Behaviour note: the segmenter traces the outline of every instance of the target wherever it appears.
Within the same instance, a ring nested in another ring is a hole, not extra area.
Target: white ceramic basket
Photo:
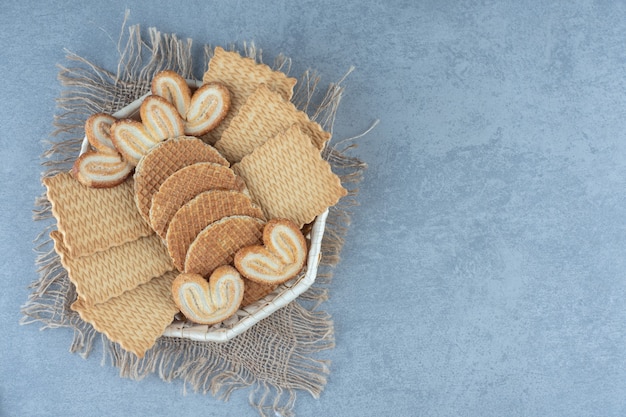
[[[309,249],[306,266],[298,276],[289,281],[278,286],[273,292],[261,299],[237,311],[235,315],[220,323],[213,325],[202,325],[176,318],[166,329],[163,335],[169,337],[179,337],[199,341],[225,342],[242,333],[260,321],[291,302],[308,289],[316,279],[318,266],[321,258],[321,244],[324,233],[328,210],[317,217],[312,226],[310,233],[306,236],[309,244]],[[112,116],[118,119],[137,117],[142,102],[150,94],[146,94],[115,113]],[[194,80],[186,80],[192,89],[200,87],[202,82]],[[89,150],[89,144],[85,136],[81,148],[81,154]]]

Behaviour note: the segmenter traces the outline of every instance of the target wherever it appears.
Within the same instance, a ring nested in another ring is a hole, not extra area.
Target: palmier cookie
[[[152,94],[162,97],[174,105],[180,115],[184,118],[190,105],[191,99],[191,91],[185,79],[176,72],[169,70],[165,70],[156,74],[152,81],[151,86]]]
[[[193,198],[202,192],[214,189],[228,189],[240,191],[245,190],[245,184],[241,178],[237,177],[230,168],[218,164],[202,162],[190,165],[177,171],[165,180],[153,198],[150,210],[150,223],[152,227],[161,237],[165,238],[170,221],[179,209]]]
[[[228,113],[231,102],[229,91],[225,86],[219,83],[208,83],[203,85],[195,91],[191,99],[190,105],[185,116],[184,128],[185,134],[195,136],[201,136],[211,131],[222,122]]]
[[[199,324],[216,324],[235,314],[241,304],[244,293],[244,283],[237,270],[227,264],[216,269],[211,275],[208,281],[200,275],[187,273],[180,274],[174,281],[172,285],[172,295],[175,303],[187,319]]]
[[[184,134],[183,120],[174,106],[162,97],[152,95],[143,100],[140,108],[141,122],[130,119],[119,120],[111,125],[111,139],[116,148],[128,162],[135,166],[139,163],[140,159],[152,148],[160,142],[167,139],[178,137]]]
[[[185,167],[198,162],[210,162],[225,166],[229,165],[228,161],[222,157],[216,149],[197,138],[189,136],[180,136],[160,143],[153,147],[139,162],[135,169],[134,180],[135,201],[138,209],[144,219],[149,222],[149,215],[153,197],[158,191],[163,182],[173,173]]]
[[[210,190],[200,194],[179,209],[170,222],[166,236],[167,247],[174,264],[179,270],[183,270],[188,248],[200,232],[208,225],[222,218],[235,215],[245,215],[257,218],[264,219],[262,210],[253,204],[250,198],[242,192],[231,190]]]
[[[206,134],[217,126],[226,116],[229,110],[231,101],[228,89],[220,83],[206,83],[196,90],[192,96],[191,91],[184,78],[175,72],[171,71],[162,71],[154,77],[151,86],[152,94],[163,98],[171,103],[177,110],[184,121],[184,131],[186,135],[199,136]]]
[[[151,136],[158,142],[168,139],[178,137],[184,135],[184,121],[174,105],[165,99],[159,96],[152,95],[145,98],[140,107],[140,114],[142,122]]]
[[[301,271],[305,263],[307,254],[307,246],[306,241],[298,226],[289,220],[281,219],[272,219],[265,226],[263,232],[263,246],[257,245],[245,247],[237,252],[234,259],[234,263],[239,272],[249,280],[264,284],[280,284],[293,278]]]
[[[95,188],[109,188],[120,184],[125,181],[132,171],[133,166],[123,159],[111,141],[110,132],[111,125],[117,120],[114,117],[103,113],[98,113],[89,117],[85,124],[85,135],[89,143],[94,149],[86,152],[77,158],[72,168],[71,174],[80,182],[84,185]]]

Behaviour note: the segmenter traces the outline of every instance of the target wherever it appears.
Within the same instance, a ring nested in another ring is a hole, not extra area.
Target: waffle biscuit
[[[181,207],[202,192],[214,189],[228,189],[240,191],[245,190],[245,184],[230,168],[212,163],[202,162],[187,166],[177,171],[167,178],[153,197],[150,212],[150,222],[153,228],[161,237],[165,238],[169,224],[172,218]]]
[[[153,197],[163,182],[172,174],[182,168],[198,162],[211,162],[225,166],[229,165],[228,161],[222,157],[216,149],[197,138],[189,136],[182,136],[159,143],[151,149],[139,162],[135,170],[134,179],[135,202],[139,211],[145,220],[149,222],[149,215]]]
[[[253,93],[260,84],[266,84],[270,90],[277,92],[286,100],[290,100],[293,94],[293,89],[296,83],[296,79],[287,77],[284,73],[272,70],[268,65],[258,64],[251,58],[243,57],[235,52],[228,52],[220,47],[216,47],[208,68],[203,77],[203,83],[217,82],[223,84],[230,93],[231,102],[230,111],[220,125],[206,135],[206,140],[210,143],[214,143],[221,137],[222,133],[228,126],[232,117],[236,115],[249,96]]]
[[[241,162],[233,166],[233,170],[243,178],[254,201],[260,205],[267,219],[282,218],[290,220],[299,227],[312,221],[327,208],[336,204],[347,192],[341,185],[341,181],[331,170],[329,163],[322,158],[318,149],[312,145],[309,137],[303,133],[297,125],[293,125],[285,132],[270,139],[251,154],[243,158]]]
[[[260,85],[243,105],[237,115],[233,116],[227,129],[225,129],[220,139],[215,145],[222,155],[232,163],[238,162],[267,140],[287,130],[291,125],[296,124],[310,137],[313,144],[321,151],[331,135],[323,130],[319,124],[310,120],[306,113],[297,110],[295,106],[280,95],[270,90],[264,85]]]
[[[57,231],[52,231],[50,235],[54,242],[55,251],[59,254],[62,264],[67,271],[71,282],[75,285],[77,293],[86,305],[102,303],[127,291],[131,290],[155,277],[174,269],[173,265],[165,247],[159,237],[154,235],[113,247],[101,252],[97,252],[91,255],[74,258],[69,255],[63,241],[63,235]]]
[[[217,268],[211,275],[208,281],[199,274],[180,274],[174,281],[172,285],[172,296],[177,306],[187,319],[199,324],[216,324],[235,314],[241,304],[244,294],[244,282],[236,269],[228,265],[224,265]]]
[[[186,273],[198,274],[207,277],[219,266],[230,264],[233,260],[235,253],[243,247],[258,244],[261,240],[264,221],[248,216],[230,216],[214,222],[201,231],[190,246],[186,256],[184,269]]]
[[[166,236],[167,247],[175,266],[180,270],[184,269],[185,258],[189,247],[199,233],[208,225],[224,217],[236,215],[243,215],[263,219],[263,211],[258,207],[253,205],[249,197],[239,191],[227,190],[210,190],[200,194],[180,208],[173,217],[169,225]]]
[[[52,206],[52,212],[57,221],[57,228],[63,235],[63,241],[70,256],[74,258],[88,255],[144,237],[153,233],[148,223],[143,220],[134,203],[132,178],[116,187],[99,189],[86,187],[80,183],[67,172],[43,179],[43,183],[47,188],[47,196]]]
[[[282,219],[272,219],[265,226],[263,232],[263,246],[258,245],[246,247],[238,251],[234,259],[234,265],[241,274],[249,280],[265,284],[280,284],[294,278],[303,268],[306,260],[307,252],[307,243],[299,228],[290,221]]]
[[[172,298],[171,291],[172,282],[179,273],[171,271],[155,278],[140,286],[119,296],[100,304],[88,305],[80,298],[71,305],[71,309],[78,312],[83,321],[90,323],[97,331],[106,335],[108,339],[119,344],[124,349],[133,353],[140,358],[144,356],[146,351],[150,349],[172,321],[178,310]]]
[[[191,90],[184,78],[174,71],[167,70],[157,73],[154,77],[151,84],[151,91],[153,95],[162,97],[171,103],[177,110],[184,119],[191,102]]]
[[[275,290],[278,286],[278,284],[264,284],[252,281],[242,276],[244,283],[244,294],[241,306],[245,307],[255,302],[268,295]]]
[[[172,138],[178,137],[184,135],[184,121],[174,105],[162,97],[154,95],[150,95],[144,99],[140,107],[140,111],[141,121],[152,138],[157,142]]]

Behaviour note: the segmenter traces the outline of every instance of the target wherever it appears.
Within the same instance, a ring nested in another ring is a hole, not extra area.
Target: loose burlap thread
[[[327,299],[332,270],[338,261],[345,234],[349,225],[349,208],[356,204],[357,185],[366,166],[358,159],[348,155],[353,144],[342,149],[327,147],[323,154],[342,179],[342,183],[350,192],[330,212],[322,244],[320,268],[315,284],[297,300],[282,308],[241,335],[226,343],[200,342],[162,336],[141,360],[98,333],[69,308],[78,295],[52,246],[49,234],[55,227],[50,203],[44,194],[37,199],[33,217],[42,224],[43,231],[35,240],[39,278],[30,285],[31,294],[23,309],[23,324],[38,322],[45,328],[69,327],[75,333],[69,350],[87,357],[98,339],[102,344],[104,353],[103,362],[119,368],[120,376],[139,380],[154,373],[164,381],[182,380],[185,387],[226,400],[235,389],[248,388],[251,403],[262,416],[271,415],[293,416],[297,391],[305,391],[317,399],[325,386],[330,369],[330,361],[320,358],[321,352],[335,346],[333,323],[330,315],[318,308]],[[84,122],[92,114],[98,112],[113,113],[149,91],[151,78],[158,72],[165,69],[174,70],[186,78],[192,78],[193,67],[191,41],[150,28],[143,37],[139,26],[132,26],[120,38],[118,72],[110,72],[79,56],[68,52],[69,66],[60,66],[59,80],[64,88],[57,102],[59,112],[55,117],[56,129],[43,154],[44,177],[68,171],[79,152],[84,133]],[[300,77],[292,102],[325,129],[331,131],[343,90],[341,81],[330,85],[322,99],[315,103],[319,78],[314,72],[308,71]],[[261,62],[261,52],[252,45],[242,44],[240,53]],[[288,72],[290,60],[280,55],[274,62],[273,68]],[[205,68],[213,49],[207,45],[204,49]]]

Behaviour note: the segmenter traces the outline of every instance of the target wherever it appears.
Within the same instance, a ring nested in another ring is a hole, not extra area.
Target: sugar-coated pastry
[[[117,150],[123,155],[124,159],[134,166],[136,166],[141,158],[154,146],[159,142],[150,135],[144,124],[138,121],[130,119],[123,119],[112,124],[111,129],[111,138]]]
[[[245,247],[237,252],[234,259],[235,266],[240,273],[249,280],[265,284],[279,284],[285,282],[294,277],[301,271],[306,261],[307,251],[306,240],[297,225],[287,219],[272,219],[265,226],[263,233],[263,246],[257,245]]]
[[[191,103],[185,116],[186,120],[184,126],[185,134],[195,136],[200,136],[205,134],[214,129],[226,116],[229,110],[231,101],[229,91],[224,85],[217,83],[209,83],[204,85],[195,91],[191,99]]]
[[[96,113],[88,118],[85,124],[85,136],[92,147],[99,152],[108,153],[118,153],[110,137],[110,130],[111,126],[117,119],[109,114],[103,113]]]
[[[151,88],[152,94],[158,96],[162,97],[174,105],[180,115],[184,118],[190,105],[191,99],[191,90],[184,78],[174,71],[168,70],[157,73],[152,81]]]
[[[71,173],[77,180],[88,187],[97,188],[111,188],[124,182],[131,172],[133,167],[129,164],[118,154],[89,151],[80,156],[74,163]]]
[[[140,114],[142,122],[148,132],[157,143],[164,140],[177,137],[184,135],[184,123],[182,118],[175,106],[165,99],[159,96],[152,95],[145,98],[140,107]]]
[[[172,293],[174,301],[180,310],[189,320],[201,324],[213,324],[221,322],[234,314],[238,309],[242,301],[244,292],[244,282],[236,269],[227,264],[216,269],[211,275],[208,281],[199,274],[182,273],[172,283]]]
[[[71,171],[72,175],[80,182],[84,185],[94,188],[109,188],[120,184],[125,181],[132,171],[133,165],[124,160],[115,147],[111,139],[110,134],[111,125],[117,120],[114,117],[103,113],[98,113],[89,117],[85,124],[85,135],[89,143],[94,149],[86,152],[76,160]]]

